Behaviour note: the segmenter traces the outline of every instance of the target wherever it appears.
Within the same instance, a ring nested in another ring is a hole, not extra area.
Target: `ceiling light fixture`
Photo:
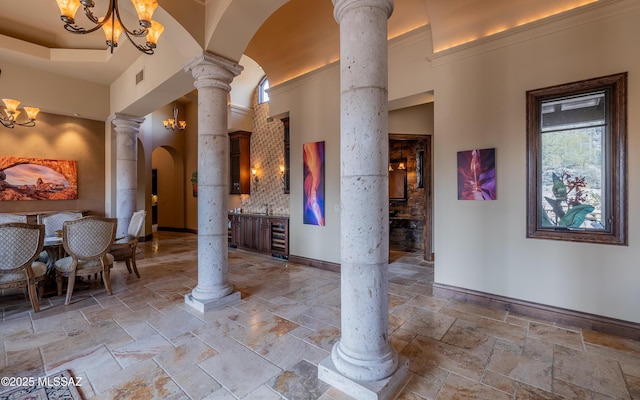
[[[184,130],[186,127],[186,121],[182,120],[181,122],[178,118],[178,109],[176,105],[174,103],[173,114],[174,118],[166,119],[168,120],[163,120],[164,127],[167,129],[177,130]]]
[[[2,99],[5,105],[5,109],[6,117],[0,115],[0,123],[4,126],[8,128],[14,128],[15,125],[27,127],[31,127],[35,126],[36,115],[40,112],[39,108],[33,107],[22,107],[27,114],[28,120],[25,122],[16,122],[16,120],[21,111],[17,110],[17,108],[20,103],[20,101],[12,99]]]
[[[61,14],[60,18],[65,23],[64,28],[71,33],[80,34],[91,33],[102,27],[106,37],[106,43],[112,54],[114,49],[118,44],[118,37],[124,32],[129,41],[141,52],[151,55],[156,47],[158,39],[165,27],[159,23],[150,19],[158,4],[156,0],[131,0],[138,14],[140,29],[129,30],[124,24],[121,18],[118,6],[118,0],[110,0],[105,17],[96,17],[91,10],[95,5],[94,0],[56,0]],[[85,15],[95,26],[89,29],[77,26],[75,22],[75,16],[80,6],[83,6]],[[147,41],[145,45],[137,44],[132,37],[145,37]]]

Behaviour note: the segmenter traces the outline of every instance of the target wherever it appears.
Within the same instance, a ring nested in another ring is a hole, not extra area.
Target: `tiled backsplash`
[[[271,122],[266,122],[269,115],[269,103],[257,104],[257,93],[253,95],[254,115],[254,128],[251,138],[251,165],[257,168],[257,174],[259,181],[256,186],[252,180],[250,195],[241,195],[240,204],[245,212],[263,213],[267,204],[271,214],[289,215],[289,194],[284,194],[283,183],[279,167],[284,164],[284,124],[276,118]]]

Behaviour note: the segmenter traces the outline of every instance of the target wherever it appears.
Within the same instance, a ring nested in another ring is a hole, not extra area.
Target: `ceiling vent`
[[[144,79],[144,70],[140,70],[136,75],[136,85],[143,81]]]

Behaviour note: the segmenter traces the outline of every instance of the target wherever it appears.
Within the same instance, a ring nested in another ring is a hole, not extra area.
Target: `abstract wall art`
[[[77,161],[67,160],[53,160],[34,158],[0,156],[0,201],[39,200],[72,200],[78,198]]]
[[[308,143],[303,145],[303,223],[306,224],[325,226],[325,178],[324,165],[325,161],[324,146],[324,141]]]
[[[495,147],[488,149],[477,149],[466,151],[457,152],[458,192],[458,200],[496,200],[496,194],[495,154]]]

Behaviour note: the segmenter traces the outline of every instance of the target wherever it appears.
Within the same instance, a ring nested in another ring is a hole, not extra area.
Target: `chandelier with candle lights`
[[[138,14],[140,28],[132,30],[128,29],[122,21],[118,5],[118,0],[110,0],[106,14],[102,17],[97,17],[92,10],[95,5],[94,0],[56,0],[61,14],[61,19],[64,23],[64,28],[71,33],[80,34],[92,33],[102,27],[106,38],[106,43],[112,54],[114,49],[118,44],[118,38],[123,33],[138,50],[149,55],[154,54],[158,39],[164,29],[163,25],[150,19],[158,4],[156,0],[131,0]],[[76,25],[75,16],[80,6],[83,6],[85,15],[95,26],[88,29]],[[146,45],[139,44],[134,41],[134,37],[146,37]]]

